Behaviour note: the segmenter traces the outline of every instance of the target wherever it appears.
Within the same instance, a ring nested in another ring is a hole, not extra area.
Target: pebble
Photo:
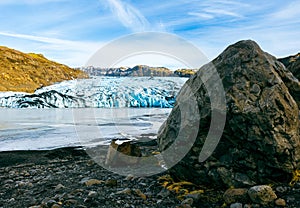
[[[88,197],[93,198],[97,197],[98,193],[95,191],[91,191],[88,193]]]
[[[86,186],[90,186],[102,184],[104,182],[96,179],[91,179],[85,182],[85,184]]]
[[[248,194],[251,200],[255,203],[257,203],[263,205],[267,205],[275,200],[277,197],[276,195],[270,186],[264,185],[260,185],[252,187],[248,190]]]
[[[245,202],[249,198],[247,193],[248,191],[248,189],[236,188],[238,189],[230,189],[226,190],[223,196],[224,201],[228,204],[231,204],[237,202]]]
[[[188,198],[184,200],[183,200],[181,204],[184,205],[182,204],[187,204],[191,205],[195,202],[194,201],[192,198]]]
[[[157,195],[157,197],[161,198],[165,198],[169,196],[170,195],[170,191],[166,189],[163,188]]]
[[[117,195],[124,194],[130,195],[131,193],[131,189],[130,188],[126,188],[126,189],[116,192]]]
[[[276,191],[280,193],[283,193],[288,191],[288,187],[280,186],[278,187],[276,187]]]
[[[114,187],[112,186],[117,186],[117,180],[111,179],[109,179],[105,181],[105,185],[107,186]]]
[[[53,205],[57,202],[55,200],[51,199],[49,200],[48,200],[46,204],[48,208],[49,207],[53,207],[51,206]]]
[[[65,188],[66,187],[61,184],[59,184],[55,187],[54,191],[57,192],[59,192],[61,190]]]
[[[286,201],[284,199],[278,198],[279,199],[275,200],[275,203],[277,206],[284,207],[286,206]]]
[[[143,194],[141,190],[137,189],[135,189],[135,193],[140,197],[145,200],[147,199],[146,195],[144,193]]]
[[[243,208],[243,204],[239,203],[234,203],[230,205],[230,208]]]

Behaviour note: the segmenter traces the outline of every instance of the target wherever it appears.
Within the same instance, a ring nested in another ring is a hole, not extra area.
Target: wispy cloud
[[[271,14],[271,18],[273,18],[283,20],[288,20],[293,22],[295,21],[299,21],[300,2],[300,1],[295,1],[290,3],[285,6],[284,6],[278,11]]]
[[[32,5],[37,4],[43,4],[57,2],[62,2],[71,1],[69,0],[1,0],[0,3],[0,5],[4,5],[17,4],[28,4]]]
[[[142,15],[140,11],[128,3],[120,1],[121,0],[108,0],[108,2],[113,13],[117,15],[122,24],[126,27],[130,29],[134,32],[140,32],[148,30],[150,25],[146,18]]]
[[[0,36],[4,36],[13,38],[18,39],[25,40],[32,42],[26,45],[31,45],[35,47],[38,46],[37,48],[28,48],[28,46],[26,51],[31,50],[30,52],[42,53],[46,55],[48,58],[53,59],[65,64],[72,66],[81,66],[85,64],[85,63],[95,51],[104,44],[101,42],[74,41],[54,38],[44,37],[31,35],[14,33],[2,32],[0,30]],[[32,44],[34,42],[41,44]]]
[[[197,17],[201,19],[208,20],[208,19],[212,19],[215,17],[211,14],[210,14],[203,12],[188,12],[188,15]]]

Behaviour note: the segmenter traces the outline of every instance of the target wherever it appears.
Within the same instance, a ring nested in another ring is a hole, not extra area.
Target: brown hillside
[[[65,80],[69,80],[79,78],[87,78],[87,75],[83,72],[79,70],[72,69],[65,65],[54,62],[47,59],[41,54],[28,53],[30,54],[23,53],[19,51],[11,49],[6,47],[0,46],[0,91],[11,91],[34,92],[38,88],[42,86],[46,86],[58,82]]]

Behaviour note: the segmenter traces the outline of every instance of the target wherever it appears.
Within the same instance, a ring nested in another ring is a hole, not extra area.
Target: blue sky
[[[262,0],[245,1],[239,0],[179,0],[173,1],[165,0],[44,0],[0,0],[0,44],[26,52],[34,52],[43,54],[50,59],[75,67],[84,65],[92,54],[107,43],[117,38],[134,33],[151,31],[173,33],[185,39],[196,46],[210,59],[214,58],[229,45],[243,39],[252,39],[258,42],[264,50],[278,57],[282,57],[300,52],[300,0],[293,0],[274,0],[270,1]]]

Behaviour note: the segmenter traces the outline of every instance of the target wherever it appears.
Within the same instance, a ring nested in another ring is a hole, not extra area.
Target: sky
[[[0,0],[0,45],[5,46],[26,52],[42,53],[49,59],[74,67],[84,66],[95,52],[112,41],[124,36],[142,32],[162,32],[176,35],[192,44],[201,50],[209,60],[213,59],[229,45],[243,39],[253,39],[266,51],[278,57],[282,57],[295,54],[300,52],[300,0],[274,0],[270,1],[264,0],[254,0],[250,1],[234,0],[177,0],[173,1],[167,0]],[[152,64],[150,59],[145,58],[143,63],[143,57],[132,59],[122,64]],[[159,62],[151,65],[160,64],[171,65],[172,60],[153,58]]]

